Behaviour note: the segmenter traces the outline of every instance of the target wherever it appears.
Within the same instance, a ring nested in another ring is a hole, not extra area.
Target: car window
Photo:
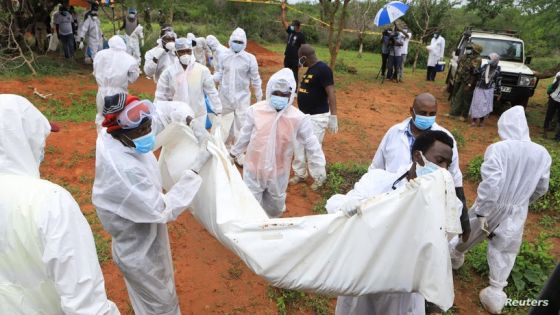
[[[472,42],[480,45],[484,48],[481,54],[482,57],[488,57],[490,53],[495,53],[500,54],[501,60],[508,61],[523,62],[523,47],[522,42],[514,41],[493,39],[487,38],[471,38]]]

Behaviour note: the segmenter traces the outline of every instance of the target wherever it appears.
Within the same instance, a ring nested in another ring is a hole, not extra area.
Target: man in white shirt
[[[428,57],[427,68],[427,76],[426,81],[435,81],[436,73],[437,73],[436,68],[438,62],[442,59],[444,55],[445,45],[445,40],[440,34],[439,30],[434,33],[434,34],[430,44],[427,48],[429,53]]]
[[[408,53],[408,49],[409,43],[412,37],[412,34],[406,25],[405,25],[402,30],[403,34],[408,35],[403,41],[403,44],[401,50],[401,56],[402,60],[400,69],[399,70],[398,78],[399,82],[403,82],[403,72],[406,62]]]
[[[428,93],[422,93],[415,97],[414,102],[410,110],[411,116],[400,123],[395,125],[389,129],[383,138],[376,152],[369,169],[383,169],[393,173],[401,173],[409,166],[412,161],[411,148],[418,137],[429,130],[440,130],[445,132],[452,138],[452,134],[447,130],[439,125],[435,122],[437,111],[437,102],[435,97]],[[461,224],[463,231],[462,239],[466,240],[470,233],[470,228],[462,180],[462,174],[459,166],[459,162],[457,146],[453,138],[454,143],[453,148],[453,157],[449,169],[455,183],[457,197],[462,201],[464,206],[461,218]]]

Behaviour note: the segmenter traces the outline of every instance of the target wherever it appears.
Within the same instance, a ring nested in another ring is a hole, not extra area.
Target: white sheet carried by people
[[[348,218],[342,213],[315,215],[301,217],[269,219],[244,183],[239,172],[229,160],[218,129],[208,147],[213,156],[200,173],[203,179],[202,185],[192,204],[192,214],[204,227],[226,247],[239,256],[251,270],[275,286],[332,295],[356,295],[381,292],[418,292],[445,311],[452,306],[454,297],[452,276],[446,232],[448,213],[456,213],[456,207],[453,180],[448,172],[441,170],[412,181],[399,190],[370,199],[361,205],[362,214]],[[191,130],[185,126],[172,124],[158,136],[158,145],[164,145],[160,161],[164,189],[169,189],[182,173],[194,161],[199,150]]]

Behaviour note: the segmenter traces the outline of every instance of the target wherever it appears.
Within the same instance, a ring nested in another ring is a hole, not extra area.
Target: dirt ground
[[[414,95],[423,92],[430,92],[436,96],[440,104],[438,122],[450,130],[455,129],[463,135],[466,144],[460,148],[460,167],[465,172],[467,162],[477,155],[483,154],[487,146],[497,138],[496,117],[492,116],[483,128],[472,128],[464,123],[446,118],[443,114],[450,110],[443,84],[444,76],[439,74],[436,82],[424,82],[421,75],[407,76],[404,84],[386,82],[382,85],[374,79],[354,82],[351,86],[337,91],[338,112],[340,129],[337,135],[327,134],[323,146],[328,162],[352,162],[369,164],[382,137],[388,128],[408,117]],[[199,225],[187,212],[175,222],[169,224],[169,229],[177,289],[183,314],[277,314],[276,302],[267,295],[268,284],[248,270],[238,258],[222,246]],[[83,123],[60,122],[61,132],[51,135],[47,142],[46,158],[41,170],[44,177],[62,185],[71,191],[88,218],[94,217],[95,210],[91,204],[91,191],[95,167],[95,146],[96,132],[93,122]],[[97,89],[89,71],[85,71],[80,75],[0,82],[0,92],[27,95],[33,103],[41,100],[32,94],[35,86],[42,94],[52,93],[51,97],[65,102],[71,93],[79,95],[85,91]],[[478,291],[486,285],[486,278],[466,284],[455,280],[456,296],[454,314],[485,314],[478,301]],[[123,314],[132,313],[125,285],[120,272],[114,263],[110,260],[102,265],[109,298],[115,302]],[[286,216],[298,216],[312,214],[312,206],[321,199],[307,184],[289,186]],[[282,66],[283,57],[251,42],[247,50],[256,53],[263,79],[263,90],[270,75]],[[142,76],[130,89],[135,93],[154,94],[155,84]],[[470,204],[475,200],[476,186],[465,180],[465,189]],[[538,229],[536,218],[531,213],[526,233],[534,235]],[[554,245],[560,245],[557,238]]]

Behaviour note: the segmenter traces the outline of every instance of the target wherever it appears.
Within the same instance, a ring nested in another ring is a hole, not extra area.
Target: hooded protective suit
[[[160,76],[163,72],[168,66],[173,64],[177,58],[174,51],[167,50],[163,47],[161,39],[158,39],[157,46],[147,51],[145,55],[144,73],[149,77],[152,77],[155,83],[157,83]],[[176,38],[176,34],[173,32],[169,32],[165,34],[166,36],[169,34]],[[157,59],[157,63],[152,60]]]
[[[197,45],[193,48],[193,52],[197,62],[205,66],[207,65],[207,57],[210,53],[210,51],[207,45],[206,40],[204,37],[199,37],[195,39]]]
[[[212,111],[217,114],[221,114],[222,108],[220,98],[211,74],[207,67],[195,61],[194,55],[191,55],[190,61],[186,70],[178,59],[164,71],[158,81],[155,96],[156,102],[163,101],[179,101],[188,104],[194,113],[194,118],[198,120],[202,125],[206,125],[207,110],[205,100],[205,95],[207,95],[212,106]]]
[[[217,72],[220,65],[221,56],[228,50],[228,48],[222,45],[217,38],[213,35],[209,35],[206,37],[206,41],[208,48],[209,48],[212,55],[211,59],[210,64],[213,68],[215,72]]]
[[[266,100],[256,103],[247,110],[247,118],[237,141],[231,151],[231,155],[238,156],[247,149],[243,171],[243,180],[270,217],[279,217],[285,209],[285,201],[291,162],[293,157],[293,150],[294,140],[302,143],[309,158],[309,165],[311,176],[316,180],[322,180],[326,175],[325,168],[326,162],[321,146],[313,132],[313,128],[309,117],[300,111],[292,105],[295,96],[296,84],[291,69],[285,68],[271,76],[266,89]],[[289,85],[291,93],[288,105],[280,111],[271,106],[270,101],[272,93],[279,84]]]
[[[17,95],[1,94],[0,100],[0,314],[119,314],[118,309],[106,296],[103,276],[99,265],[92,233],[87,222],[73,198],[65,189],[48,181],[40,179],[39,168],[50,126],[47,120],[27,99]]]
[[[138,64],[138,66],[140,66],[142,57],[141,56],[140,48],[141,44],[143,45],[144,38],[143,27],[139,24],[128,37],[128,40],[126,44],[127,52],[135,58]]]
[[[244,30],[240,28],[236,28],[230,37],[229,43],[230,47],[220,58],[220,65],[214,76],[215,82],[219,82],[219,91],[224,115],[234,112],[234,118],[233,125],[229,133],[229,141],[234,143],[239,136],[240,130],[244,123],[245,119],[245,113],[249,107],[251,102],[251,93],[249,87],[250,83],[252,85],[257,102],[262,101],[261,79],[259,74],[257,61],[255,56],[245,51],[247,44],[247,38]],[[237,53],[231,48],[233,41],[239,41],[243,42],[243,49]]]
[[[87,35],[87,45],[86,52],[89,47],[92,54],[90,59],[94,60],[95,56],[98,51],[103,49],[103,33],[100,24],[100,19],[96,16],[89,15],[80,28],[78,35],[78,41],[82,41]],[[86,61],[88,61],[88,57],[86,53]]]
[[[128,84],[135,82],[139,76],[140,70],[137,61],[130,55],[126,51],[126,45],[122,37],[116,35],[110,38],[109,43],[109,49],[103,50],[99,52],[93,64],[93,73],[98,85],[98,90],[96,99],[97,109],[96,124],[99,126],[103,120],[102,112],[104,104],[104,97],[115,94],[128,92]]]
[[[490,286],[480,292],[480,299],[486,309],[492,313],[499,313],[505,304],[506,300],[506,295],[503,291],[521,245],[524,225],[527,216],[529,204],[545,194],[548,189],[551,161],[551,157],[545,148],[531,141],[529,135],[529,130],[522,105],[516,106],[503,113],[498,122],[498,132],[502,141],[492,144],[487,148],[481,168],[482,182],[478,185],[476,202],[469,211],[469,215],[472,231],[467,242],[463,243],[457,238],[451,241],[452,248],[451,253],[454,269],[458,269],[464,260],[464,253],[473,246],[483,241],[488,235],[482,230],[477,216],[485,217],[488,224],[488,230],[493,236],[489,237],[487,258],[490,270],[489,274]]]
[[[121,142],[115,139],[103,129],[98,136],[96,150],[96,174],[92,194],[92,199],[98,215],[104,227],[112,236],[113,259],[124,275],[130,299],[136,314],[180,314],[173,276],[173,269],[166,223],[176,219],[189,205],[200,187],[202,179],[192,170],[185,171],[180,180],[166,193],[162,193],[161,177],[156,159],[153,153],[139,154],[132,148],[124,146]],[[165,125],[173,121],[184,122],[187,115],[192,115],[187,106],[182,106],[169,102],[160,102],[157,106],[157,117],[152,122],[153,133],[159,133]]]

